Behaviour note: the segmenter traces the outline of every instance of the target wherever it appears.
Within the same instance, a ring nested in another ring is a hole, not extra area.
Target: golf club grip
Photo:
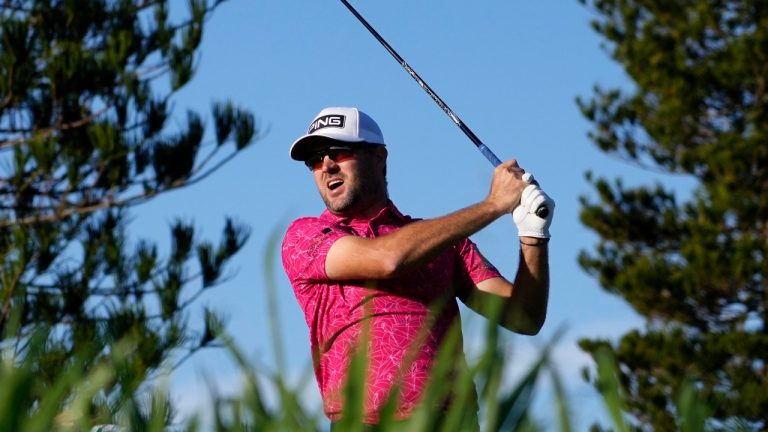
[[[535,214],[539,217],[543,219],[546,219],[549,214],[549,210],[547,206],[543,204],[538,208],[537,207]]]
[[[474,134],[470,135],[471,131],[470,130],[468,134],[482,154],[496,167],[502,163],[495,154],[486,146],[478,140],[473,139]],[[535,214],[542,219],[546,219],[549,214],[549,209],[544,203],[536,209]],[[459,126],[463,128],[463,124]]]
[[[407,63],[367,21],[357,11],[347,0],[340,0],[343,4],[358,20],[379,42],[419,85],[422,89],[426,91],[433,100],[465,134],[476,146],[480,151],[491,163],[495,167],[501,164],[500,160],[460,119],[448,106],[415,71]],[[549,209],[543,204],[535,212],[540,218],[546,218],[549,213]]]

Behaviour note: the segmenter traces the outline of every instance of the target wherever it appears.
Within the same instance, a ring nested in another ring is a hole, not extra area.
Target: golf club
[[[430,87],[384,39],[357,11],[347,0],[340,0],[347,8],[366,28],[411,76],[429,95],[435,102],[451,119],[465,134],[476,146],[479,150],[491,163],[495,167],[501,164],[500,160],[461,120],[447,105]],[[549,213],[549,209],[544,204],[536,210],[536,215],[542,218],[546,218]]]

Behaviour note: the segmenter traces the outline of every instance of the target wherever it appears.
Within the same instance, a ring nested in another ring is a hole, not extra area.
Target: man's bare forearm
[[[504,214],[503,210],[486,201],[479,203],[438,218],[423,220],[409,224],[389,235],[379,238],[377,246],[384,250],[394,252],[395,274],[409,271],[428,262],[457,242],[477,232]]]
[[[522,237],[521,240],[519,264],[514,283],[514,288],[509,303],[515,306],[516,311],[509,311],[509,313],[522,312],[527,320],[537,333],[546,319],[549,285],[548,240]]]

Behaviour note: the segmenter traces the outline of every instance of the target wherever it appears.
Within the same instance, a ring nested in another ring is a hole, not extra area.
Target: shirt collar
[[[388,200],[387,205],[380,210],[376,215],[371,218],[362,218],[351,216],[341,216],[335,215],[328,210],[324,210],[320,216],[320,219],[329,221],[334,223],[346,225],[351,225],[359,223],[369,223],[373,222],[378,223],[384,223],[390,220],[399,221],[406,221],[410,219],[410,217],[402,214],[397,208],[391,200]]]

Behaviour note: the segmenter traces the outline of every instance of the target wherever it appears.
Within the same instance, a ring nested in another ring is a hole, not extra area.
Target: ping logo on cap
[[[319,117],[311,124],[307,133],[311,134],[320,129],[328,127],[344,128],[345,122],[345,116],[338,114],[330,114],[323,116]]]

